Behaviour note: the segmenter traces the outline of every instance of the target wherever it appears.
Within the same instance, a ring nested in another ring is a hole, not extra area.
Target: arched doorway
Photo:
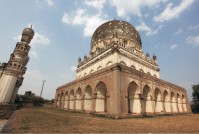
[[[67,109],[68,109],[68,103],[69,101],[68,96],[68,92],[66,92],[65,95],[65,101],[64,108]]]
[[[164,95],[163,99],[164,97],[164,102],[165,112],[167,113],[171,112],[171,102],[170,101],[168,92],[165,90],[163,95]]]
[[[92,109],[92,90],[90,86],[88,85],[85,90],[85,94],[84,103],[84,110],[89,111],[93,110]]]
[[[185,113],[186,111],[187,113],[187,108],[186,101],[184,95],[182,95],[182,105]]]
[[[78,90],[76,92],[76,108],[74,109],[78,110],[81,110],[82,108],[82,91],[79,87]]]
[[[177,103],[179,111],[180,112],[182,112],[182,105],[181,101],[180,96],[181,95],[177,94]]]
[[[153,112],[152,107],[152,105],[150,93],[150,87],[147,85],[145,85],[143,89],[143,101],[144,99],[143,104],[143,112],[146,113],[152,113]]]
[[[177,105],[175,96],[173,92],[171,92],[171,99],[172,111],[173,113],[177,113],[178,112],[177,109]]]
[[[106,98],[107,90],[106,85],[102,82],[101,82],[97,84],[96,89],[97,94],[96,99],[96,103],[95,108],[96,112],[107,112],[107,96]]]
[[[69,96],[69,109],[74,110],[74,90],[71,90]]]
[[[163,108],[162,105],[163,107],[162,102],[162,98],[160,90],[157,88],[155,90],[155,111],[156,113],[160,113],[163,112]]]
[[[138,87],[138,86],[135,82],[131,82],[128,87],[128,113],[134,113],[136,114],[141,113],[141,106],[139,92],[140,94]]]

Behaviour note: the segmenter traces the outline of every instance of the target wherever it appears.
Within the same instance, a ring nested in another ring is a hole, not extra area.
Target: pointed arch
[[[64,95],[62,91],[60,98],[59,108],[63,109],[64,107]]]
[[[173,91],[171,91],[171,99],[172,111],[173,113],[177,113],[178,112],[177,109],[176,97]]]
[[[149,113],[153,112],[152,108],[151,95],[150,94],[151,90],[149,86],[147,85],[145,85],[143,89],[143,97],[144,101],[143,106],[144,104],[143,108],[143,112],[145,113]]]
[[[146,73],[149,75],[151,75],[151,73],[149,72]]]
[[[177,92],[177,103],[178,109],[179,111],[177,112],[183,112],[182,109],[182,104],[181,99],[179,94]]]
[[[70,92],[69,97],[69,109],[74,110],[74,92],[73,88]]]
[[[162,102],[162,97],[161,92],[159,88],[156,88],[155,91],[155,111],[156,113],[160,113],[163,112],[163,108],[162,105],[163,107]]]
[[[107,66],[111,65],[113,62],[112,61],[108,61],[106,65]]]
[[[128,113],[133,113],[137,114],[141,113],[141,105],[139,93],[140,93],[139,90],[139,88],[137,84],[133,81],[134,82],[129,83],[128,88]]]
[[[102,68],[102,66],[98,66],[97,70],[103,69]]]
[[[76,100],[76,104],[75,107],[76,105],[75,109],[77,110],[81,110],[82,108],[82,92],[81,88],[78,88],[76,92],[76,97],[75,102]]]
[[[95,71],[92,69],[91,68],[90,73],[93,73]]]
[[[85,95],[84,102],[84,110],[89,111],[93,110],[92,109],[92,89],[90,85],[87,85],[85,89],[85,93],[84,91]]]
[[[140,69],[139,71],[144,73],[143,69]]]
[[[68,101],[69,103],[68,91],[66,91],[65,94],[65,101],[64,108],[67,109],[68,109]]]
[[[170,113],[171,111],[171,104],[168,92],[166,91],[168,90],[164,90],[163,97],[164,104],[165,110],[166,113]]]
[[[97,95],[96,98],[95,111],[98,112],[107,112],[107,89],[106,84],[100,81],[96,86],[96,91]]]
[[[59,108],[60,102],[60,94],[58,92],[57,96],[57,100],[56,107]]]
[[[122,64],[126,66],[126,63],[124,61],[120,61],[120,64]]]
[[[137,68],[133,65],[129,66],[134,69],[135,69]]]
[[[184,110],[184,112],[187,112],[187,108],[185,96],[182,94],[182,106]]]

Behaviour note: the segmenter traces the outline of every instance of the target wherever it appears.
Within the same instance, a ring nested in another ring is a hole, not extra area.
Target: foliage
[[[195,85],[192,85],[193,92],[192,95],[192,99],[193,99],[191,107],[192,108],[192,112],[197,113],[199,113],[199,84]]]
[[[36,96],[33,96],[32,98],[32,102],[34,106],[42,106],[43,102],[44,104],[44,99],[40,97]]]
[[[45,102],[45,100],[41,97],[37,96],[33,96],[21,95],[17,95],[15,103],[21,106],[26,103],[32,103],[34,107],[35,106],[42,106]]]

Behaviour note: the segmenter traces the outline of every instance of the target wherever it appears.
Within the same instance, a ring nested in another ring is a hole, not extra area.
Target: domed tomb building
[[[58,108],[73,111],[80,111],[95,114],[104,114],[108,116],[115,117],[134,115],[159,114],[187,113],[191,112],[186,91],[185,89],[176,85],[160,79],[159,70],[155,55],[150,57],[149,53],[144,54],[142,48],[142,42],[139,33],[132,25],[127,22],[118,20],[114,20],[112,21],[108,21],[97,28],[92,36],[89,56],[85,55],[83,59],[79,58],[76,72],[77,74],[77,79],[71,82],[57,88],[55,98],[55,107]]]

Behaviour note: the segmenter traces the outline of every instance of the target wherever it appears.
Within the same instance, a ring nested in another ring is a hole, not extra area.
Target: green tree
[[[192,112],[197,113],[199,113],[199,84],[195,85],[192,85],[193,92],[192,95],[192,99],[193,99],[191,107],[192,108]]]

